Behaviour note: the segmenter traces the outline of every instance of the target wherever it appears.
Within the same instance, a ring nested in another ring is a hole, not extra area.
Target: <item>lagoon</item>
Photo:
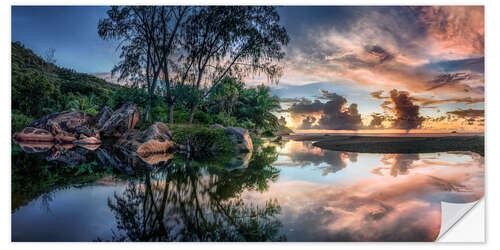
[[[12,241],[434,241],[440,231],[441,201],[460,203],[476,201],[484,195],[484,159],[480,154],[469,152],[455,152],[400,154],[363,153],[330,151],[313,146],[313,141],[298,141],[287,139],[279,143],[265,141],[255,149],[254,154],[237,159],[205,162],[187,160],[179,156],[165,157],[166,161],[141,169],[132,161],[125,161],[133,171],[95,171],[87,177],[55,184],[42,179],[50,174],[54,167],[62,167],[64,163],[45,168],[34,177],[15,168],[34,168],[55,163],[40,158],[44,156],[17,150],[13,150]],[[86,160],[99,163],[89,152]],[[108,167],[89,163],[95,170]],[[29,182],[29,190],[21,187]]]

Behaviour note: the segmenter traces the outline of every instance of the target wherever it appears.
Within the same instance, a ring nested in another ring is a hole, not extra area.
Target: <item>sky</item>
[[[416,129],[472,131],[483,131],[484,125],[484,8],[472,6],[394,7],[361,7],[339,6],[321,7],[286,6],[276,8],[291,39],[285,49],[286,57],[283,63],[285,70],[278,86],[272,86],[273,92],[282,98],[287,98],[287,102],[283,102],[283,114],[288,125],[296,129]],[[54,47],[56,63],[61,66],[87,73],[108,73],[119,59],[116,42],[102,40],[97,34],[97,25],[100,18],[105,18],[108,7],[12,7],[12,41],[19,41],[40,55]],[[263,77],[249,77],[246,83],[253,85],[263,82]]]

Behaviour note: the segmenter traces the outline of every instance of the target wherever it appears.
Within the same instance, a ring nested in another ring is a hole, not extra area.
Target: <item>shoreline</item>
[[[365,153],[391,153],[395,154],[412,153],[430,153],[454,151],[470,151],[479,154],[484,157],[484,136],[474,135],[476,136],[468,136],[464,135],[460,136],[420,136],[416,137],[390,136],[375,136],[353,135],[335,135],[325,134],[321,135],[317,134],[312,135],[294,134],[286,137],[286,138],[299,141],[314,141],[313,146],[328,150],[339,151]]]

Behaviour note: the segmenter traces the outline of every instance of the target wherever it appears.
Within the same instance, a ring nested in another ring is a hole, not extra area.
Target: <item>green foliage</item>
[[[12,148],[12,209],[14,210],[26,204],[35,198],[44,195],[49,195],[53,190],[93,182],[107,175],[111,174],[112,168],[100,166],[95,162],[86,163],[79,166],[73,166],[58,162],[48,162],[38,155],[24,153],[17,144],[13,143]]]
[[[237,122],[236,117],[231,117],[226,114],[227,113],[221,112],[220,111],[213,119],[214,123],[216,123],[220,124],[224,126],[236,126],[237,124]]]
[[[238,99],[240,94],[244,89],[244,83],[235,80],[231,78],[224,78],[219,84],[215,86],[211,89],[210,94],[208,98],[207,103],[209,107],[208,109],[210,113],[218,114],[222,113],[227,115],[228,117],[232,114],[235,107],[236,102]]]
[[[207,113],[201,110],[197,110],[194,117],[193,122],[195,124],[203,124],[205,125],[214,123],[214,121],[209,113]],[[178,123],[185,123],[188,119],[189,115],[189,111],[188,111],[184,109],[182,110],[174,110],[174,120]]]
[[[95,161],[91,161],[93,162],[85,163],[81,164],[77,169],[77,171],[72,175],[76,176],[81,175],[86,173],[89,174],[93,174],[94,170],[92,170],[96,168],[100,165]]]
[[[179,144],[185,145],[189,142],[193,156],[197,157],[201,157],[215,155],[217,154],[230,152],[233,150],[234,146],[233,142],[230,139],[225,133],[223,129],[213,129],[205,127],[193,125],[175,125],[170,127],[172,131],[173,140]]]
[[[116,109],[118,108],[125,103],[129,102],[134,103],[138,105],[143,107],[145,106],[147,102],[148,96],[147,92],[141,89],[131,88],[121,88],[120,90],[114,91],[112,95],[108,104],[112,109]]]
[[[33,117],[38,118],[49,113],[61,111],[78,107],[84,111],[92,114],[96,114],[98,110],[109,102],[110,97],[115,90],[122,89],[119,85],[109,83],[92,75],[78,73],[73,70],[59,67],[42,59],[30,50],[23,47],[19,42],[14,42],[12,46],[12,108],[18,110],[23,114]]]
[[[95,97],[95,96],[92,92],[89,97],[81,94],[75,94],[71,93],[69,94],[64,96],[65,102],[64,101],[65,106],[64,110],[81,110],[88,114],[95,115],[97,115],[99,108],[100,107],[96,104]]]
[[[30,116],[38,117],[48,113],[46,108],[57,105],[59,99],[61,94],[54,84],[51,84],[45,76],[36,72],[26,73],[14,74],[12,80],[12,108],[17,109]]]
[[[11,132],[14,133],[20,131],[24,128],[28,126],[28,124],[35,120],[34,118],[23,114],[16,110],[14,110],[12,114],[11,125]]]
[[[261,85],[255,88],[250,88],[246,89],[241,93],[237,103],[236,114],[237,118],[242,120],[246,119],[255,123],[255,129],[278,129],[279,125],[278,118],[272,113],[280,108],[279,101],[277,97],[270,95],[270,89],[263,85]]]

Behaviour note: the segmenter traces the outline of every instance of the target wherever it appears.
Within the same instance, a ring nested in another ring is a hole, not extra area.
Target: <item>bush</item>
[[[23,113],[30,116],[39,117],[48,113],[46,109],[56,105],[61,94],[57,88],[44,76],[38,73],[20,73],[13,75],[12,83],[12,108],[20,110]]]
[[[226,115],[227,114],[223,112],[219,112],[213,119],[214,123],[216,123],[220,124],[224,126],[234,126],[237,124],[236,119],[235,117],[230,117]]]
[[[209,114],[203,111],[199,110],[198,109],[195,113],[193,121],[194,124],[203,124],[207,125],[209,124],[213,124],[214,122]],[[189,116],[189,111],[185,110],[174,110],[174,122],[177,123],[187,123]]]
[[[174,125],[170,126],[172,133],[173,139],[177,144],[185,145],[188,141],[191,148],[192,154],[196,157],[200,157],[218,155],[218,154],[232,152],[234,148],[234,143],[230,139],[225,133],[224,129],[212,129],[207,127],[203,127],[194,125]]]
[[[34,118],[14,111],[12,114],[11,127],[11,132],[14,133],[20,131],[24,128],[28,126],[29,124],[30,123],[35,120]]]
[[[124,103],[128,102],[136,104],[142,107],[145,107],[148,99],[148,94],[145,90],[141,89],[132,88],[124,87],[114,92],[109,101],[108,104],[112,109],[116,109],[123,105]],[[163,104],[161,97],[154,94],[151,107],[155,107]]]

